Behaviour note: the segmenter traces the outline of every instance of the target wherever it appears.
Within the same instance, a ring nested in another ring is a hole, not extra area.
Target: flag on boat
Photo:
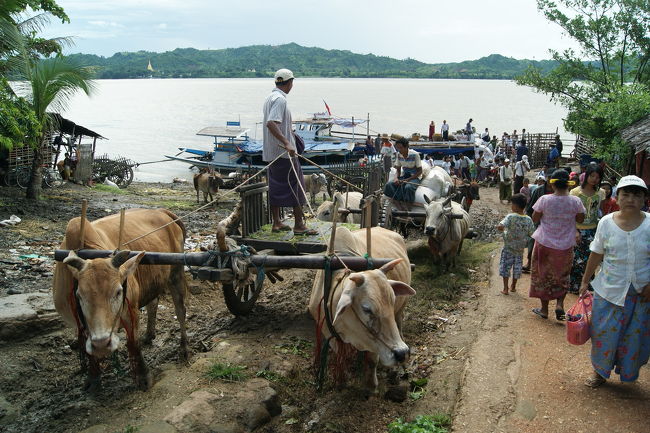
[[[330,116],[332,115],[331,112],[330,108],[324,99],[323,100],[323,101],[327,110],[327,111]]]

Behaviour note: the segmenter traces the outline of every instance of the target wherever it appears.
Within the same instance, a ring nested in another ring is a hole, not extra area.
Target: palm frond
[[[20,20],[23,17],[19,16],[17,17],[16,26],[22,34],[36,33],[40,33],[46,25],[50,23],[50,15],[46,13],[40,13],[33,16],[28,17],[24,19]]]

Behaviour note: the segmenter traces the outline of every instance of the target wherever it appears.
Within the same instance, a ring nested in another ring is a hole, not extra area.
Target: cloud
[[[160,23],[155,27],[162,30],[166,30],[168,27],[167,23]]]
[[[123,25],[113,21],[109,22],[105,21],[98,20],[100,21],[88,21],[88,22],[91,26],[104,27],[109,27],[122,28],[125,26]]]

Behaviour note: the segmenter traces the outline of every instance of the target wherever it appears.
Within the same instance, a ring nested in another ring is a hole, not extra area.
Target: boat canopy
[[[225,127],[207,127],[200,130],[196,135],[204,136],[221,137],[232,139],[236,139],[244,137],[248,133],[249,129],[242,128],[238,127],[227,126]]]

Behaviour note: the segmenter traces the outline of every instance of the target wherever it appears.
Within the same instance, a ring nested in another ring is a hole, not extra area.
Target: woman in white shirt
[[[580,293],[584,294],[597,267],[601,264],[601,269],[591,284],[594,290],[591,324],[592,349],[591,360],[594,371],[592,376],[584,383],[588,386],[596,387],[604,383],[609,377],[613,368],[623,382],[634,382],[638,377],[640,368],[647,363],[650,356],[650,330],[648,326],[650,319],[650,214],[641,211],[649,189],[643,180],[635,176],[625,176],[618,183],[618,200],[620,211],[608,214],[599,221],[594,239],[590,245],[591,253],[581,282]]]

